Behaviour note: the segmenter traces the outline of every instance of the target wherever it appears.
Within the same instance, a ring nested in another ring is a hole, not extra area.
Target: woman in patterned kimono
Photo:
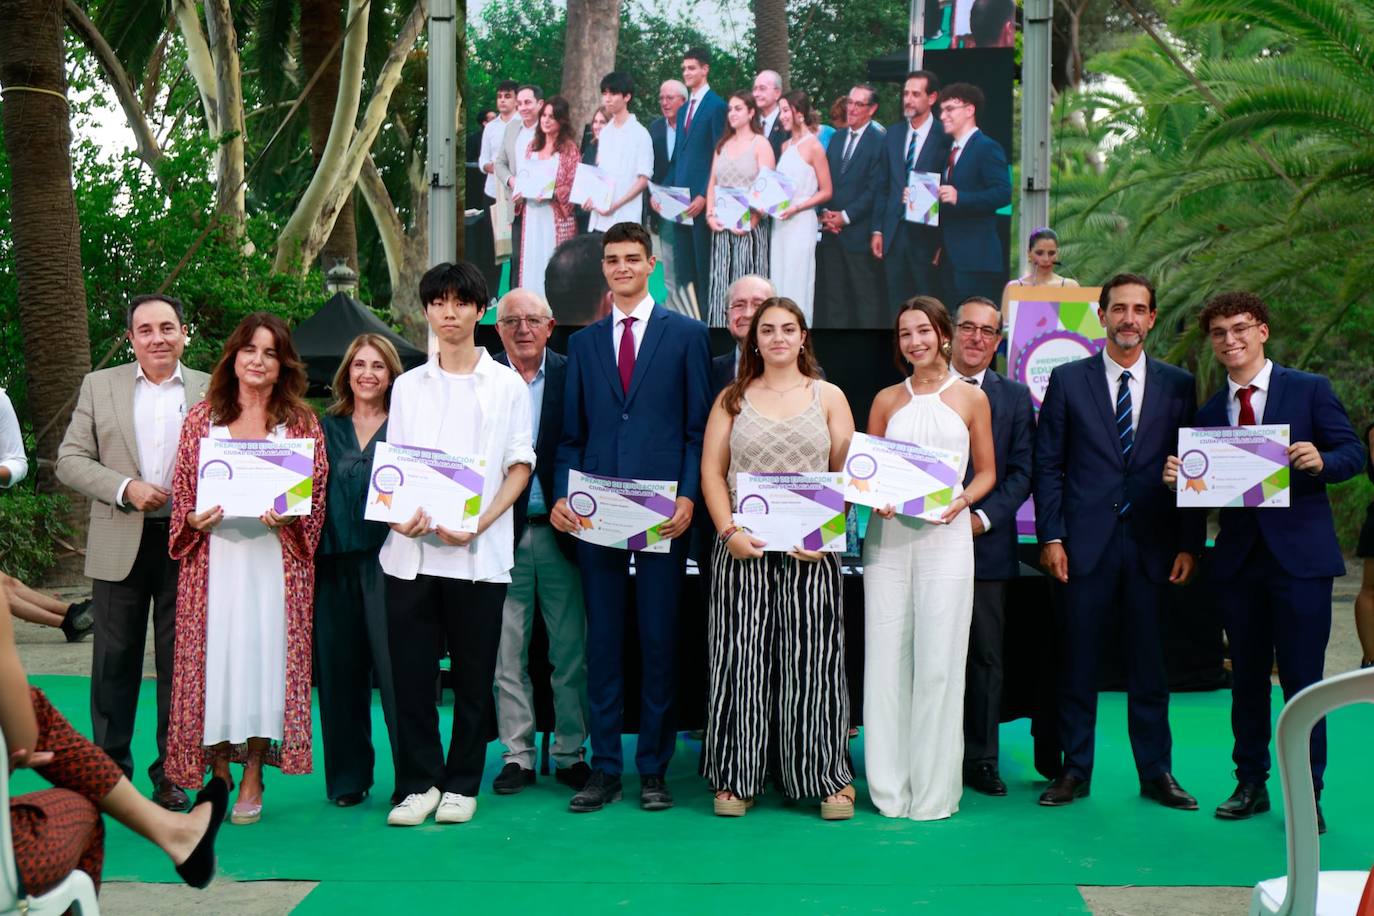
[[[572,186],[581,157],[574,137],[568,101],[560,96],[554,96],[542,102],[533,137],[528,149],[517,151],[522,161],[557,159],[558,163],[552,197],[542,200],[527,199],[516,192],[513,196],[515,218],[512,231],[513,243],[519,252],[518,276],[512,278],[512,287],[522,287],[544,295],[546,267],[556,247],[577,234],[576,208],[571,199]]]
[[[183,425],[173,482],[170,553],[180,564],[172,704],[168,738],[167,777],[184,787],[200,786],[207,766],[231,785],[230,760],[244,764],[239,793],[231,814],[232,824],[254,824],[261,816],[264,763],[279,767],[287,774],[311,772],[311,658],[314,556],[323,524],[327,476],[326,448],[320,425],[303,398],[308,382],[285,323],[272,314],[260,312],[247,316],[232,333],[213,372],[205,401],[190,409]],[[226,518],[221,506],[196,512],[200,444],[203,438],[270,440],[315,439],[310,514],[284,517],[271,508],[258,518]]]

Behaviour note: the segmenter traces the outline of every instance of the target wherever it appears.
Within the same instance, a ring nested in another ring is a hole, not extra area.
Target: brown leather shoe
[[[163,782],[157,785],[151,797],[156,804],[165,809],[176,812],[182,812],[188,810],[190,806],[190,801],[186,793],[179,787],[170,782]]]
[[[1043,806],[1064,806],[1072,803],[1075,799],[1086,797],[1090,794],[1090,781],[1081,779],[1069,774],[1064,774],[1052,782],[1039,798],[1039,804]]]

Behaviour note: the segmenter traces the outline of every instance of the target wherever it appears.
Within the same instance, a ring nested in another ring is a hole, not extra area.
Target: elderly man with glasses
[[[498,302],[497,329],[505,351],[495,359],[512,367],[529,386],[536,468],[527,486],[514,505],[515,562],[506,596],[496,674],[498,738],[505,747],[504,766],[492,783],[496,794],[516,794],[535,781],[535,721],[532,685],[528,673],[528,653],[536,598],[548,632],[555,720],[553,748],[556,780],[576,791],[584,787],[591,771],[583,759],[587,711],[585,645],[586,616],[573,538],[555,531],[549,522],[556,449],[562,434],[567,357],[546,347],[555,323],[551,306],[537,292],[516,288]]]

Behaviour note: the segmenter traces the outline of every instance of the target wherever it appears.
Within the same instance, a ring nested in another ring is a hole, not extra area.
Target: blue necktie
[[[1132,377],[1130,371],[1123,371],[1120,377],[1117,396],[1115,404],[1117,425],[1123,461],[1128,464],[1131,450],[1133,446],[1134,433],[1132,419],[1132,400],[1129,383]],[[1118,514],[1123,516],[1131,506],[1130,502],[1126,501],[1121,505]]]
[[[905,168],[908,173],[912,172],[915,167],[916,149],[918,134],[916,131],[912,131],[910,140],[906,151],[905,162]]]

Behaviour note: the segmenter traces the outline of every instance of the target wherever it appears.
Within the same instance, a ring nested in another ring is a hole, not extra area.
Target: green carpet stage
[[[378,793],[356,809],[337,809],[325,802],[317,726],[316,774],[289,778],[268,770],[263,821],[250,827],[225,826],[220,844],[220,872],[239,880],[291,879],[320,881],[298,910],[303,913],[408,912],[430,904],[511,906],[513,900],[562,912],[757,913],[917,912],[1041,914],[1085,912],[1075,885],[1249,885],[1284,871],[1284,835],[1280,810],[1243,824],[1217,821],[1209,811],[1231,791],[1228,693],[1175,695],[1172,707],[1176,774],[1204,807],[1200,812],[1168,811],[1139,798],[1126,735],[1124,695],[1103,695],[1093,796],[1065,809],[1043,809],[1034,802],[1043,784],[1033,771],[1031,740],[1025,720],[1003,726],[1003,770],[1011,795],[997,800],[967,792],[959,815],[939,823],[885,820],[870,808],[861,778],[857,816],[850,822],[822,823],[813,804],[786,807],[771,794],[743,819],[715,819],[706,787],[695,771],[699,747],[681,740],[669,777],[679,807],[654,815],[637,809],[637,779],[627,779],[626,800],[598,814],[574,816],[565,810],[569,792],[548,777],[516,797],[498,797],[484,789],[475,821],[465,825],[389,828],[383,823],[391,781],[388,754],[378,766]],[[1330,721],[1331,761],[1324,806],[1332,831],[1322,842],[1324,868],[1368,869],[1374,857],[1374,789],[1369,778],[1374,747],[1374,708],[1340,710]],[[111,823],[106,881],[174,882],[176,876],[161,852]],[[33,679],[83,732],[89,732],[86,678],[42,677]],[[150,683],[141,706],[136,758],[144,767],[150,758],[153,712]],[[29,791],[41,783],[33,773],[19,773],[13,791]],[[487,779],[499,771],[499,745],[489,750]],[[384,736],[379,706],[373,705],[374,733]],[[862,774],[862,741],[854,741],[856,765]]]

